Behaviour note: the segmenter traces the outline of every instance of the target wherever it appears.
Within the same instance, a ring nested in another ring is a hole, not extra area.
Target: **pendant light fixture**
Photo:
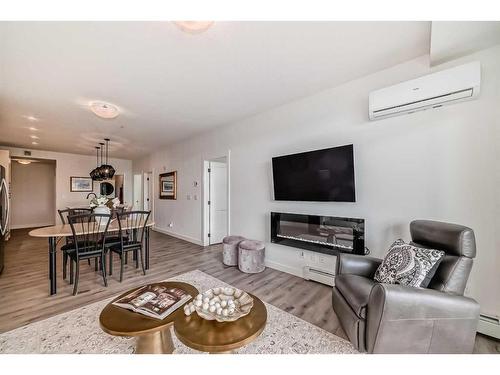
[[[110,140],[111,139],[107,138],[105,139],[106,143],[106,162],[99,168],[100,172],[100,174],[103,180],[113,178],[114,174],[115,174],[115,170],[112,166],[108,164],[108,145]]]
[[[99,179],[99,153],[100,147],[95,146],[96,151],[96,168],[95,168],[90,172],[90,176],[94,181]]]

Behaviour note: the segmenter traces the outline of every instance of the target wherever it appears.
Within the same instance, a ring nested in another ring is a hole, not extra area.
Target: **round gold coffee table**
[[[206,320],[198,316],[196,312],[188,316],[178,316],[174,322],[174,330],[176,335],[180,341],[190,348],[204,352],[215,353],[227,353],[239,348],[250,343],[261,334],[265,327],[267,319],[267,310],[263,302],[255,296],[250,294],[254,300],[254,304],[249,314],[233,322],[218,322],[214,320]]]
[[[182,306],[163,320],[154,319],[132,311],[112,305],[111,303],[141,287],[139,287],[128,291],[116,298],[103,309],[99,317],[100,325],[104,332],[115,336],[136,337],[136,348],[135,353],[140,354],[149,354],[172,353],[174,348],[170,332],[170,328],[174,321],[179,318],[183,318],[184,314]],[[194,298],[199,292],[195,287],[189,284],[181,282],[163,282],[159,284],[169,288],[179,288],[184,290]]]

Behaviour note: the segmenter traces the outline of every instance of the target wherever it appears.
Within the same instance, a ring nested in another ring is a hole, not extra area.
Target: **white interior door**
[[[217,162],[210,162],[209,185],[209,234],[210,232],[209,243],[212,244],[221,243],[224,237],[227,236],[227,167],[227,163]]]
[[[143,189],[142,190],[143,181],[142,174],[135,174],[134,176],[134,180],[133,199],[134,199],[133,204],[133,209],[138,210],[142,210],[143,208],[143,197],[142,193]]]
[[[144,210],[149,211],[153,210],[152,209],[152,173],[144,173]]]

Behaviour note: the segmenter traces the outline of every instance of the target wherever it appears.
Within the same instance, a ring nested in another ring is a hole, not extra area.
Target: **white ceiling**
[[[500,21],[432,21],[432,31],[430,53],[431,64],[435,65],[467,55],[480,50],[488,48],[500,43]]]
[[[107,135],[112,139],[111,155],[117,157],[136,158],[160,147],[214,127],[226,124],[428,53],[430,46],[430,22],[217,22],[206,33],[193,35],[182,32],[172,22],[0,22],[0,144],[32,148],[29,127],[39,128],[37,149],[92,154],[96,143]],[[116,120],[101,120],[85,107],[90,100],[104,100],[115,104],[123,110]],[[22,116],[37,116],[41,121],[31,122]]]

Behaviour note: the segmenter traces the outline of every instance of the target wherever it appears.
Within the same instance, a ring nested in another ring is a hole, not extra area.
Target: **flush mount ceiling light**
[[[39,137],[35,135],[30,135],[30,138],[35,139],[39,139]]]
[[[32,144],[33,145],[38,145],[38,142],[33,141]]]
[[[36,117],[31,115],[23,115],[22,117],[26,119],[31,122],[38,122],[39,120],[40,119]]]
[[[92,112],[96,115],[101,118],[108,119],[112,119],[116,118],[119,114],[119,111],[117,107],[111,104],[103,102],[97,101],[95,101],[88,104]]]
[[[37,163],[38,161],[39,160],[23,159],[11,159],[15,161],[16,161],[20,164],[24,165],[28,165],[32,163]]]
[[[183,31],[192,34],[196,34],[201,33],[209,29],[214,23],[214,21],[174,21],[174,24],[178,27]]]

